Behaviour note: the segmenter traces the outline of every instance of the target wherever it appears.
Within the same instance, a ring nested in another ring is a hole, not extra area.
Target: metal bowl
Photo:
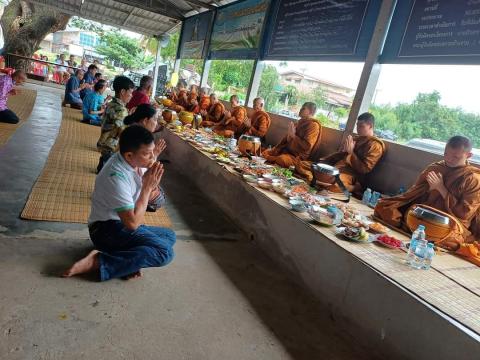
[[[412,211],[415,217],[419,219],[426,220],[436,223],[444,225],[448,225],[450,221],[450,219],[435,212],[425,208],[420,207],[422,206],[416,206]]]
[[[339,174],[339,170],[336,168],[330,165],[321,163],[315,163],[317,164],[312,164],[312,169],[320,173],[332,176],[335,176]]]

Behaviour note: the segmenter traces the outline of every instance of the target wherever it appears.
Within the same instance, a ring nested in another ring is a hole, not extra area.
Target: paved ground
[[[25,221],[18,218],[30,190],[43,165],[56,135],[60,119],[60,92],[50,88],[40,88],[36,108],[29,122],[19,129],[9,143],[0,150],[0,290],[0,359],[282,359],[373,359],[360,344],[337,327],[326,309],[305,291],[288,279],[286,275],[235,227],[231,221],[205,200],[199,191],[175,170],[174,164],[168,165],[164,184],[169,200],[167,208],[177,234],[176,257],[172,264],[164,268],[146,270],[143,279],[130,281],[115,280],[100,284],[89,278],[60,279],[57,274],[92,248],[84,225]]]

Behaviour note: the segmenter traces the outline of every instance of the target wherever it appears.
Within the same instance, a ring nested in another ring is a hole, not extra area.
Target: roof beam
[[[173,19],[180,20],[184,20],[184,16],[178,14],[178,11],[173,10],[166,6],[165,7],[164,9],[153,8],[141,3],[138,1],[134,1],[134,2],[126,0],[113,0],[116,2],[139,8],[143,10],[148,11],[169,17]]]
[[[204,3],[203,1],[197,0],[184,0],[185,2],[205,8],[209,10],[215,10],[217,7],[208,3]]]

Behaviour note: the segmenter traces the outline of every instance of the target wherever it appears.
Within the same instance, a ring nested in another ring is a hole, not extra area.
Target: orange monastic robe
[[[225,111],[225,106],[221,103],[215,103],[210,110],[202,124],[203,127],[209,127],[221,124],[224,119]]]
[[[349,155],[347,152],[337,152],[324,158],[319,159],[318,162],[325,163],[334,166],[340,170],[340,178],[350,192],[362,190],[362,182],[365,175],[372,171],[385,152],[385,144],[379,139],[373,136],[358,136],[354,139],[356,144],[353,153]],[[311,169],[312,162],[308,161],[297,161],[296,166],[296,172],[305,178],[310,182],[314,179]],[[341,192],[341,189],[335,184],[327,189],[335,192]]]
[[[231,110],[231,116],[229,119],[225,119],[225,124],[218,125],[212,130],[216,133],[222,136],[227,137],[235,136],[237,138],[242,134],[244,126],[244,122],[247,117],[247,110],[241,106],[237,106]]]
[[[429,165],[421,174],[414,185],[406,193],[391,198],[381,199],[375,209],[375,215],[387,223],[398,228],[402,227],[407,229],[404,221],[407,210],[414,204],[424,204],[449,214],[457,219],[462,228],[453,240],[460,247],[459,251],[464,251],[468,249],[463,243],[464,241],[471,242],[480,239],[480,229],[478,225],[480,221],[480,169],[469,164],[454,168],[448,167],[443,160]],[[447,197],[443,198],[440,193],[434,190],[430,191],[426,178],[427,174],[432,171],[442,174],[445,187],[449,190]],[[478,258],[478,265],[480,265],[480,256]],[[459,254],[467,257],[465,254]],[[474,252],[478,255],[478,251]]]
[[[313,119],[300,119],[296,125],[296,135],[292,140],[288,140],[287,136],[284,137],[281,142],[272,149],[264,151],[262,155],[271,163],[275,163],[280,166],[287,168],[296,164],[296,158],[303,160],[308,160],[313,152],[313,155],[320,144],[322,127],[320,123]]]
[[[210,97],[208,96],[202,96],[199,101],[199,105],[200,111],[208,111],[210,108],[211,104]]]
[[[260,110],[254,113],[251,119],[251,126],[245,133],[245,134],[259,137],[264,140],[269,128],[271,124],[271,120],[267,112]]]

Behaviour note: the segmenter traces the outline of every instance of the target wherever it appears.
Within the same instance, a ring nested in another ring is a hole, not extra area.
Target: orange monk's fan
[[[458,224],[457,220],[450,215],[428,206],[418,204],[411,206],[406,215],[406,223],[408,227],[412,232],[416,230],[420,224],[425,226],[425,233],[428,240],[438,243],[451,238],[456,238],[455,234],[460,231],[462,233],[462,227]]]

